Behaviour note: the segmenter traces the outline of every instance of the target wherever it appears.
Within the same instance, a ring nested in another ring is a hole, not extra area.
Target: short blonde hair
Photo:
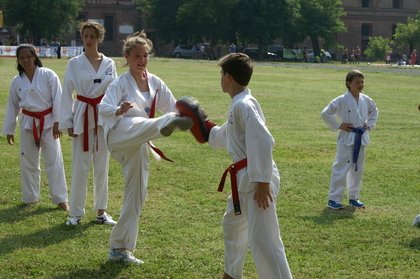
[[[103,42],[106,30],[105,29],[100,23],[94,21],[88,20],[89,21],[81,22],[79,25],[79,31],[82,38],[83,38],[83,32],[84,32],[86,28],[90,28],[94,29],[98,39],[98,42],[101,43]]]
[[[123,41],[123,45],[122,52],[124,56],[128,55],[134,46],[138,44],[143,45],[145,45],[149,53],[152,53],[153,49],[153,44],[151,40],[147,38],[147,36],[144,30],[140,31],[130,35],[129,35],[126,40]]]

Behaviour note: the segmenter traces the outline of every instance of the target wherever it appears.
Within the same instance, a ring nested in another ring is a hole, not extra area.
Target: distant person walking
[[[414,49],[410,56],[411,64],[412,66],[416,65],[417,59],[417,54],[416,49]]]
[[[386,64],[391,64],[391,60],[392,50],[388,49],[390,50],[387,50],[385,60]]]

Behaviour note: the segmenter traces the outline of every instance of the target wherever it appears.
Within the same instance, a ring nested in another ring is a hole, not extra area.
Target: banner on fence
[[[57,57],[57,47],[53,47],[35,46],[35,48],[39,57],[44,58],[53,58]],[[79,55],[83,52],[83,47],[81,46],[73,46],[63,47],[62,45],[61,50],[61,57],[66,58],[70,58]],[[16,55],[16,50],[18,46],[4,46],[0,45],[0,57],[15,57]]]

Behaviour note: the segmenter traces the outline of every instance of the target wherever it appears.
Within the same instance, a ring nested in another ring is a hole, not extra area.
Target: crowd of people
[[[199,104],[191,115],[180,110],[179,103],[163,80],[146,69],[154,46],[143,31],[130,35],[123,43],[122,50],[128,70],[119,77],[113,60],[98,51],[98,45],[103,41],[105,30],[99,23],[88,21],[80,23],[79,29],[85,51],[68,61],[62,88],[55,72],[43,66],[32,44],[21,44],[16,51],[18,73],[12,80],[3,131],[9,144],[13,144],[18,114],[22,112],[20,123],[20,165],[23,202],[29,205],[40,201],[40,155],[44,159],[52,203],[68,212],[67,226],[78,226],[84,218],[90,166],[93,166],[93,183],[94,205],[97,223],[113,226],[110,236],[108,257],[110,261],[143,264],[143,260],[134,256],[139,228],[139,220],[146,200],[149,171],[149,151],[169,161],[164,153],[152,143],[153,139],[170,136],[176,130],[204,133],[204,140],[213,148],[226,148],[234,163],[227,168],[222,180],[230,173],[231,177],[231,190],[223,220],[223,232],[225,255],[223,279],[242,278],[245,255],[248,249],[252,251],[258,275],[262,278],[292,278],[281,236],[276,207],[280,189],[280,173],[273,159],[274,139],[267,127],[262,109],[248,87],[253,73],[253,61],[245,54],[236,52],[236,47],[230,46],[230,53],[219,60],[221,88],[231,99],[227,121],[221,126],[198,116]],[[343,208],[342,200],[347,187],[349,206],[361,209],[366,205],[360,200],[361,180],[363,174],[366,148],[371,130],[376,126],[378,110],[374,101],[363,93],[364,73],[352,69],[345,78],[346,92],[331,101],[320,114],[331,131],[339,131],[336,159],[333,164],[327,206],[335,211]],[[125,182],[123,205],[117,221],[107,212],[109,155],[121,164]],[[60,139],[65,132],[72,140],[72,158],[70,200],[68,197]],[[358,63],[360,57],[357,50],[349,52],[351,63]],[[162,116],[154,117],[157,110]]]
[[[342,64],[350,63],[351,64],[359,64],[362,56],[362,52],[360,47],[358,46],[355,48],[344,48],[342,52],[342,61],[341,59]]]

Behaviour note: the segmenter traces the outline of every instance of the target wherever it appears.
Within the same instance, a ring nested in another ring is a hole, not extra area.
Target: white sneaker
[[[135,258],[133,254],[129,251],[128,250],[118,251],[117,251],[113,249],[109,251],[109,261],[116,262],[122,261],[128,263],[136,264],[139,265],[144,263],[142,260]]]
[[[420,214],[414,218],[412,225],[418,227],[420,227]]]
[[[177,128],[183,131],[185,131],[189,129],[193,126],[194,122],[193,122],[192,118],[184,116],[175,116],[166,123],[165,126],[160,129],[160,133],[164,136],[166,137],[172,134],[175,130]]]
[[[80,224],[81,220],[81,217],[75,216],[69,216],[68,219],[65,224],[70,226],[71,225],[75,226],[79,224]]]
[[[105,212],[100,216],[97,216],[96,219],[97,222],[102,224],[114,226],[117,222],[112,219],[112,216],[111,216]]]

